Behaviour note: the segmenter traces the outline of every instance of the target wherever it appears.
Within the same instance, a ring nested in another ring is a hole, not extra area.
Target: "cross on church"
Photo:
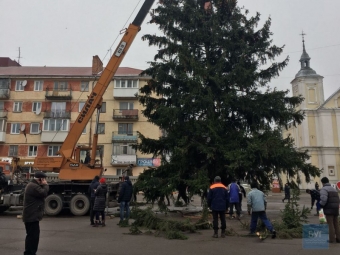
[[[303,42],[304,40],[304,36],[306,35],[303,31],[302,29],[302,34],[299,35],[302,35]]]

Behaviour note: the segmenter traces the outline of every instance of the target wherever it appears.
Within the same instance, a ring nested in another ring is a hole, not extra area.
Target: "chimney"
[[[98,55],[94,56],[93,55],[92,68],[92,74],[95,75],[101,72],[102,70],[103,72],[103,64],[99,57],[98,56]]]

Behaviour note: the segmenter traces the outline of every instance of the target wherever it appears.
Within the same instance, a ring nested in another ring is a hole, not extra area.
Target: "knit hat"
[[[217,176],[214,178],[214,182],[221,182],[221,177],[219,176]]]
[[[41,172],[36,172],[34,175],[35,178],[46,178],[47,177],[45,173]]]
[[[329,183],[329,179],[327,177],[323,177],[321,180],[321,183]]]
[[[98,181],[101,183],[106,183],[106,179],[104,178],[102,178]]]
[[[125,176],[124,179],[125,181],[129,180],[129,176]]]
[[[100,177],[98,175],[94,177],[94,181],[95,180],[99,181],[100,179]]]

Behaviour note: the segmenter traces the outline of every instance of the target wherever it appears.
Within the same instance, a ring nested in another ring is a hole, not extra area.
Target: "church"
[[[331,184],[335,185],[340,179],[340,147],[339,143],[340,133],[340,88],[337,89],[328,99],[324,100],[323,77],[311,68],[311,59],[306,51],[304,37],[303,40],[303,52],[300,59],[301,68],[294,78],[291,82],[293,96],[303,95],[304,101],[295,109],[305,112],[305,118],[301,124],[295,127],[292,123],[288,125],[288,129],[281,130],[284,138],[291,136],[294,140],[297,151],[303,151],[308,150],[310,158],[308,162],[323,170],[321,176],[314,179],[309,183],[306,183],[303,175],[300,176],[301,182],[300,189],[313,188],[316,181],[321,186],[320,179],[323,177],[328,177]],[[287,177],[283,177],[284,184]]]

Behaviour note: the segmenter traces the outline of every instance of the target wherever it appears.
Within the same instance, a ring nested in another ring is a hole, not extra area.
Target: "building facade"
[[[99,77],[98,73],[102,72],[102,63],[95,55],[92,67],[38,67],[10,66],[0,67],[0,160],[10,160],[14,157],[18,157],[22,166],[32,165],[35,156],[55,156],[66,138],[71,127],[77,118]],[[96,158],[102,157],[106,175],[120,175],[128,165],[133,164],[133,176],[139,175],[146,166],[158,166],[160,162],[151,155],[142,155],[130,146],[138,142],[137,131],[148,137],[157,139],[161,134],[159,128],[150,123],[141,113],[142,108],[136,97],[139,92],[139,88],[146,84],[149,77],[140,76],[142,70],[120,66],[103,96],[103,102],[99,117],[98,134],[98,144],[101,149],[101,156],[99,152]],[[77,145],[91,145],[92,137],[95,132],[97,113],[95,112],[83,131]]]
[[[303,52],[300,60],[301,68],[291,83],[294,96],[302,95],[305,99],[296,109],[305,112],[305,118],[301,124],[295,127],[293,123],[289,124],[288,129],[283,130],[283,138],[290,136],[294,139],[297,150],[302,151],[308,150],[310,156],[309,163],[323,170],[320,178],[327,176],[332,184],[336,184],[340,179],[340,92],[340,88],[335,91],[328,99],[324,100],[323,77],[317,74],[311,67],[310,58],[305,49],[304,39],[303,41]],[[320,184],[320,179],[318,178],[307,184],[301,174],[301,188],[314,188],[314,183],[317,182]]]

